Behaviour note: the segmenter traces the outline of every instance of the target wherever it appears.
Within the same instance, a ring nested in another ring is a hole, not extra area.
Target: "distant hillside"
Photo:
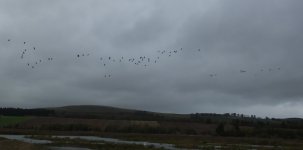
[[[105,106],[89,105],[76,105],[72,106],[68,106],[51,108],[46,109],[54,111],[56,116],[67,117],[93,118],[110,119],[124,119],[128,120],[133,119],[138,120],[136,119],[143,120],[164,120],[188,119],[189,115],[182,114],[178,114],[160,113],[146,111],[129,109]]]
[[[246,137],[265,137],[298,138],[303,139],[303,120],[299,118],[278,119],[274,118],[260,118],[253,115],[248,115],[233,113],[218,114],[214,113],[203,113],[181,114],[160,113],[138,110],[127,109],[104,106],[86,105],[80,105],[76,106],[70,106],[51,108],[28,109],[16,108],[0,108],[0,133],[2,123],[2,132],[7,132],[5,131],[12,128],[11,132],[15,133],[15,129],[24,129],[36,131],[62,131],[71,133],[80,131],[84,132],[120,133],[140,133],[163,134],[178,134],[223,136]]]
[[[138,110],[136,110],[126,109],[114,107],[106,106],[88,105],[73,105],[69,106],[60,107],[52,108],[48,108],[54,110],[58,112],[75,113],[81,113],[81,114],[85,113],[94,114],[99,115],[97,114],[112,113],[132,113],[136,111]]]

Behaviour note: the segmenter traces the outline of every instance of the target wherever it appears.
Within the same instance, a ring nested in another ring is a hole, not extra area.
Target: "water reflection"
[[[0,135],[0,137],[6,138],[12,140],[16,140],[21,141],[26,143],[37,144],[48,144],[53,142],[51,141],[45,140],[41,140],[33,139],[25,137],[25,135]]]
[[[52,136],[52,138],[61,138],[80,139],[90,141],[97,141],[114,143],[119,144],[135,144],[140,145],[149,146],[157,148],[163,148],[169,150],[185,150],[183,149],[174,147],[176,146],[172,144],[155,143],[142,141],[130,141],[122,140],[111,138],[107,138],[92,136]],[[0,135],[0,137],[7,138],[7,139],[16,140],[28,143],[35,144],[48,144],[52,143],[52,141],[46,140],[42,140],[32,139],[28,137],[25,136],[27,135]],[[50,147],[51,150],[92,150],[90,149],[85,148],[69,147]]]
[[[176,148],[175,145],[171,144],[156,143],[141,141],[130,141],[122,140],[111,138],[107,138],[92,136],[51,136],[54,138],[62,138],[79,139],[91,141],[100,141],[113,143],[122,144],[134,144],[147,146],[151,146],[157,148],[163,148],[169,150],[182,150],[184,149]]]

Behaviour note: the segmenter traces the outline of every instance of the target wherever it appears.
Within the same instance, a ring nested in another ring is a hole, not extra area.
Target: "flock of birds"
[[[116,63],[114,62],[122,63],[127,62],[135,65],[147,67],[154,63],[154,64],[158,63],[160,59],[164,56],[169,57],[171,57],[183,51],[183,47],[178,50],[159,50],[157,51],[158,55],[154,57],[143,56],[135,57],[129,57],[127,58],[122,56],[117,58],[112,57],[110,56],[104,57],[100,57],[100,61],[103,67],[104,66],[105,67],[109,65],[109,63]],[[29,55],[30,52],[34,53],[39,50],[34,46],[30,46],[27,42],[23,42],[24,47],[21,53],[20,59],[24,60],[25,57]],[[26,66],[31,68],[33,69],[39,64],[43,62],[48,61],[49,62],[54,60],[54,58],[52,57],[48,57],[45,59],[36,59],[35,57],[35,60],[30,62],[26,62]],[[79,53],[74,56],[77,59],[81,59],[82,57],[86,57],[90,56],[90,53]],[[258,70],[261,72],[265,72],[266,71],[271,72],[277,70],[281,70],[280,66],[275,68],[262,69]],[[208,76],[212,78],[217,77],[217,73],[212,73]],[[246,73],[249,71],[241,69],[240,68],[239,73]],[[113,76],[110,74],[105,74],[104,77],[106,78],[110,78]],[[8,38],[7,42],[12,42],[12,40]],[[197,49],[196,52],[201,52],[201,49]]]
[[[152,57],[145,56],[131,57],[124,57],[126,56],[116,57],[108,56],[106,57],[100,57],[100,61],[104,67],[108,66],[111,63],[125,63],[125,62],[139,66],[147,67],[153,64],[154,64],[158,63],[161,57],[160,56]],[[178,52],[183,50],[182,48],[179,50],[175,50],[171,51],[163,50],[162,51],[158,50],[157,52],[163,56],[166,54],[167,57],[170,57],[178,53]],[[80,60],[83,56],[84,57],[90,56],[90,53],[81,53],[77,54],[76,53],[76,58]],[[110,74],[105,74],[104,76],[105,78],[109,78],[113,76]]]
[[[29,56],[31,52],[34,53],[35,53],[37,49],[36,48],[35,46],[29,47],[27,46],[29,46],[27,42],[23,42],[24,47],[21,52],[20,59],[24,60],[25,58],[25,57]],[[44,60],[42,59],[38,59],[30,62],[26,62],[26,66],[32,68],[33,70],[36,66],[44,61],[53,61],[53,57],[48,57],[48,58]],[[6,40],[9,42],[11,42],[11,39]]]

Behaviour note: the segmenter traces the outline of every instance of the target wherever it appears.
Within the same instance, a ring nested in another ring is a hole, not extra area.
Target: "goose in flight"
[[[215,75],[217,74],[211,74],[208,76],[213,77],[217,76]]]

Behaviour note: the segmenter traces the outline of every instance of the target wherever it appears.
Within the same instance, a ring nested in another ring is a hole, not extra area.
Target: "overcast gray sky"
[[[24,107],[28,108],[86,104],[93,105],[104,105],[153,111],[181,113],[202,112],[212,112],[219,113],[232,112],[274,117],[303,117],[303,49],[303,16],[303,0],[266,0],[262,1],[250,0],[182,0],[145,0],[117,0],[113,1],[93,0],[0,0],[0,107]],[[142,56],[146,56],[144,61],[138,59]],[[22,58],[23,49],[27,49]],[[135,62],[129,62],[133,57]],[[54,58],[50,62],[47,58]],[[138,65],[133,63],[140,61]]]

